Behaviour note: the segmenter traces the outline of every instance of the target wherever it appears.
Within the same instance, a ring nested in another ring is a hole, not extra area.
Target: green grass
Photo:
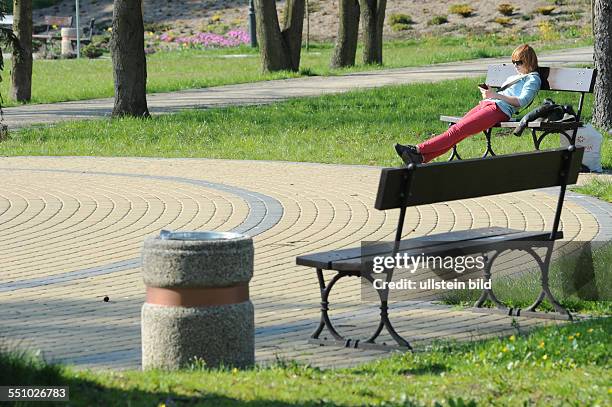
[[[567,254],[553,263],[550,268],[549,285],[553,294],[562,305],[573,313],[587,313],[593,315],[612,315],[612,282],[610,278],[612,259],[612,243],[592,242],[587,246],[583,246],[583,242],[569,243],[563,250]],[[502,277],[496,278],[495,267],[492,274],[493,290],[498,298],[512,308],[526,308],[534,302],[541,290],[540,273],[538,268],[525,272],[522,276]],[[445,296],[443,303],[471,307],[480,296],[481,291],[469,290],[454,290]],[[552,306],[546,301],[541,305],[541,310],[548,311],[553,311]],[[524,258],[531,260],[528,254],[524,254]]]
[[[434,406],[517,406],[548,405],[605,406],[612,401],[610,363],[612,320],[605,318],[535,330],[527,335],[517,323],[515,334],[507,338],[468,343],[437,343],[426,352],[408,353],[349,369],[319,369],[283,360],[271,366],[242,371],[234,370],[211,370],[195,366],[190,370],[175,372],[152,371],[146,372],[78,371],[70,367],[50,366],[35,358],[20,353],[0,352],[0,385],[66,385],[70,387],[70,404],[74,406],[109,405],[150,406],[165,405],[218,406]]]
[[[612,203],[612,182],[609,178],[605,178],[593,178],[586,184],[582,186],[571,188],[575,191],[584,194],[596,197],[605,201]],[[610,142],[608,140],[608,145]]]
[[[183,89],[196,88],[301,76],[297,73],[283,72],[262,75],[257,51],[245,46],[237,49],[221,50],[160,52],[147,56],[148,79],[147,88],[149,94]],[[418,40],[386,42],[384,52],[385,68],[416,66],[437,63],[496,56],[509,56],[515,45],[529,40],[540,51],[591,44],[592,40],[588,38],[583,39],[570,36],[557,42],[538,43],[538,37],[490,36],[447,38],[429,37]],[[35,60],[33,70],[32,103],[41,103],[109,97],[113,96],[112,64],[108,57],[104,59],[54,60]],[[358,65],[349,69],[330,70],[329,66],[332,44],[314,44],[309,52],[303,51],[301,69],[304,75],[334,75],[357,71],[380,69],[384,67]],[[8,69],[3,75],[5,80],[0,83],[0,94],[7,96],[10,84]],[[17,103],[4,97],[5,106],[13,106]],[[239,58],[228,58],[224,56],[239,54],[247,56]],[[361,61],[361,48],[356,59]]]
[[[396,166],[400,163],[392,147],[395,142],[414,144],[425,140],[432,134],[444,131],[447,126],[438,120],[440,114],[463,114],[479,101],[480,96],[476,86],[482,78],[458,80],[431,84],[417,84],[351,92],[346,94],[296,99],[271,105],[183,111],[177,114],[158,116],[150,120],[132,119],[82,121],[60,124],[53,127],[34,128],[12,133],[12,138],[0,144],[0,155],[86,155],[109,156],[199,157],[237,159],[273,160]],[[532,138],[526,133],[520,138],[495,130],[493,144],[499,154],[533,150]],[[468,157],[479,157],[484,149],[484,136],[478,135],[462,141],[459,146],[461,154]],[[612,168],[612,145],[608,142],[602,146],[603,167]],[[578,103],[574,94],[552,95],[558,103]],[[549,136],[544,141],[543,148],[559,147],[559,136]],[[592,96],[586,98],[584,112],[586,120],[591,116]],[[550,92],[542,92],[534,103],[536,107],[545,96],[552,96]]]

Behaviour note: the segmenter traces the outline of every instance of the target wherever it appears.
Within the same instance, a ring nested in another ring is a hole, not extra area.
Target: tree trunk
[[[149,113],[146,98],[146,81],[147,77],[146,60],[144,49],[144,30],[141,4],[141,0],[114,0],[111,46],[115,92],[114,108],[112,113],[113,117],[126,115],[138,117],[148,117]]]
[[[597,70],[597,75],[594,92],[595,101],[594,106],[593,119],[596,124],[610,130],[612,127],[612,5],[610,0],[594,0],[594,47],[595,67]]]
[[[285,17],[282,32],[278,20],[275,0],[256,0],[257,37],[260,48],[260,54],[263,71],[268,72],[283,70],[298,71],[300,62],[302,34],[305,4],[304,0],[287,0],[284,13]]]
[[[31,100],[32,75],[32,67],[33,63],[32,52],[32,0],[13,0],[13,31],[18,38],[21,49],[20,53],[14,52],[14,56],[12,59],[12,79],[10,96],[15,100],[21,102],[26,102]]]
[[[331,62],[331,67],[336,68],[354,66],[358,39],[358,32],[360,8],[358,0],[339,0],[339,28],[334,51]]]
[[[383,64],[383,59],[382,52],[383,44],[382,40],[383,36],[383,25],[385,16],[386,0],[360,0],[360,6],[363,29],[364,50],[363,59],[364,64]]]
[[[305,11],[305,0],[287,0],[285,7],[284,15],[285,17],[282,31],[282,35],[289,53],[289,57],[292,71],[298,71],[300,63],[303,26]]]

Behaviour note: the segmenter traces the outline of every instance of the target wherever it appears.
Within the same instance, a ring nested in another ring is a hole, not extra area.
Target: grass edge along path
[[[572,191],[580,193],[586,195],[592,196],[612,204],[612,177],[592,177],[585,185],[578,186],[571,188]],[[608,144],[612,141],[608,138]]]
[[[549,286],[556,299],[573,314],[605,315],[612,316],[612,283],[611,279],[612,249],[612,241],[594,241],[592,242],[558,242],[555,249],[564,255],[554,259],[549,269]],[[512,308],[520,308],[524,309],[531,305],[541,291],[540,272],[536,265],[532,263],[533,269],[521,269],[510,275],[500,276],[493,267],[492,287],[496,297]],[[454,290],[447,293],[442,303],[464,307],[471,307],[480,296],[481,292],[474,290]],[[555,311],[547,300],[541,304],[540,309],[547,312]],[[531,261],[531,256],[523,252],[525,261]],[[503,255],[498,260],[499,264],[504,262]],[[487,300],[488,306],[495,306]],[[515,253],[505,252],[511,256]]]
[[[0,385],[70,385],[70,406],[106,405],[153,406],[185,405],[214,406],[441,406],[577,405],[604,406],[612,402],[612,388],[610,384],[610,362],[612,330],[612,318],[599,318],[523,332],[518,321],[514,324],[515,333],[509,337],[475,342],[459,343],[440,342],[421,352],[400,354],[353,368],[341,369],[320,369],[282,360],[271,366],[241,371],[234,369],[211,370],[196,362],[188,369],[178,372],[148,371],[80,371],[70,367],[48,364],[31,354],[7,349],[0,353]]]
[[[186,50],[167,52],[160,52],[147,56],[147,93],[160,93],[173,91],[305,76],[330,76],[356,72],[390,68],[409,67],[490,57],[508,56],[517,44],[531,42],[539,52],[591,45],[593,39],[576,37],[575,33],[568,37],[562,37],[555,41],[543,41],[537,36],[512,36],[503,38],[495,35],[448,37],[428,37],[418,40],[390,41],[385,43],[385,62],[383,66],[358,64],[353,68],[329,69],[329,60],[333,48],[331,44],[314,44],[309,52],[303,51],[301,69],[298,73],[284,71],[267,74],[261,72],[257,51],[245,46],[234,49]],[[111,62],[109,58],[92,60],[82,58],[69,60],[35,60],[33,69],[32,104],[93,99],[114,96]],[[10,80],[0,82],[0,94],[8,95]],[[3,102],[4,107],[16,106],[20,104],[7,98]],[[359,62],[361,51],[359,47],[357,58]]]
[[[90,156],[176,157],[265,160],[394,166],[402,164],[393,149],[393,143],[416,144],[446,129],[446,125],[438,120],[440,114],[463,114],[480,100],[476,85],[481,78],[471,78],[431,83],[420,83],[355,91],[339,94],[300,98],[258,106],[236,106],[216,109],[190,110],[157,116],[146,120],[130,118],[64,122],[51,127],[33,127],[11,133],[9,139],[0,142],[0,155]],[[497,154],[506,154],[521,151],[533,151],[533,144],[529,133],[517,138],[504,129],[495,129],[493,136],[493,145]],[[480,134],[462,141],[458,147],[463,157],[480,157],[485,147],[484,135]],[[532,105],[536,106],[546,97],[551,97],[559,104],[577,104],[574,95],[541,92]],[[603,168],[612,168],[612,146],[606,134],[602,148]],[[588,94],[583,111],[584,121],[590,120],[593,96]],[[560,142],[557,135],[546,137],[542,148],[557,148]],[[446,154],[437,160],[448,159]]]

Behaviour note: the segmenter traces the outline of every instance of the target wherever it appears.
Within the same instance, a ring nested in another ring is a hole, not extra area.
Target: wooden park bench
[[[548,134],[560,134],[566,137],[570,144],[574,145],[578,129],[583,125],[581,118],[585,94],[593,92],[596,75],[596,70],[585,68],[558,68],[540,67],[538,71],[542,82],[540,90],[549,91],[574,92],[580,94],[575,122],[530,122],[528,127],[531,131],[535,149],[539,150],[542,141]],[[489,86],[495,88],[500,88],[507,78],[517,73],[512,64],[489,65],[485,83]],[[483,131],[487,143],[483,158],[495,154],[492,147],[491,140],[492,128]],[[440,120],[447,123],[451,126],[459,121],[462,117],[441,115]],[[512,121],[498,123],[495,127],[508,128],[515,128],[519,126],[519,120],[510,120]],[[461,159],[455,144],[448,160]]]
[[[536,311],[545,297],[557,312],[555,316],[571,319],[571,314],[556,301],[548,286],[548,270],[554,241],[563,237],[559,227],[566,186],[576,183],[584,150],[573,145],[568,148],[524,153],[493,157],[416,165],[411,164],[403,168],[384,168],[381,173],[375,205],[378,210],[400,209],[392,255],[399,253],[411,255],[445,255],[449,253],[480,253],[497,250],[505,251],[505,244],[516,242],[539,242],[548,248],[545,261],[539,262],[542,280],[541,292],[533,304],[525,310],[508,308],[494,296],[492,289],[484,290],[475,307],[481,311],[487,297],[498,306],[497,311],[509,315],[552,316]],[[551,231],[525,231],[496,227],[451,232],[401,240],[407,207],[528,190],[554,186],[561,186]],[[398,334],[394,329],[388,315],[388,294],[378,292],[380,299],[380,321],[369,338],[361,340],[346,338],[334,327],[329,314],[329,296],[335,284],[343,277],[362,277],[372,281],[364,259],[380,252],[388,254],[387,244],[379,246],[365,252],[359,247],[308,254],[297,257],[296,264],[315,268],[321,295],[321,319],[309,342],[321,345],[328,344],[352,347],[387,349],[392,347],[375,342],[384,327],[396,343],[393,347],[403,349],[411,349],[409,342]],[[491,279],[491,269],[489,264],[483,271],[485,281]],[[336,273],[327,283],[324,274],[328,270]],[[332,338],[321,338],[324,329],[328,331]]]
[[[45,33],[35,34],[31,38],[38,40],[44,43],[46,48],[50,42],[54,40],[61,40],[61,28],[72,27],[73,21],[73,16],[44,16],[44,20],[46,27]],[[89,44],[91,41],[94,29],[95,19],[91,18],[88,25],[88,30],[86,36],[80,39],[80,42],[84,44]],[[76,37],[71,37],[70,39],[74,44],[76,41]]]
[[[61,39],[60,31],[59,30],[63,27],[72,27],[73,16],[44,16],[44,22],[46,26],[45,32],[40,34],[35,34],[32,36],[34,40],[35,39],[45,43],[46,44],[52,40],[57,39]]]

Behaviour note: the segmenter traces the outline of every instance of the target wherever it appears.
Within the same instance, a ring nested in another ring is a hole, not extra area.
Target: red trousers
[[[447,152],[455,145],[464,139],[472,135],[477,134],[491,127],[500,122],[509,120],[509,117],[492,101],[481,101],[478,105],[471,110],[458,122],[452,126],[445,132],[430,139],[418,145],[419,151],[423,156],[424,162],[428,162],[441,155]]]

